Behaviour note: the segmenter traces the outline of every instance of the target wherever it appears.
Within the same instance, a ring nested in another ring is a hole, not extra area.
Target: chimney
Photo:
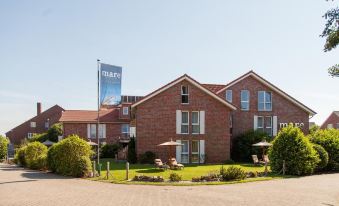
[[[39,101],[37,104],[37,115],[40,115],[41,113],[41,104]]]

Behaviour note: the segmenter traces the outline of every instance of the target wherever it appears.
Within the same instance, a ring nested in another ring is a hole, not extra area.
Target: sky
[[[339,1],[329,2],[322,0],[287,0],[283,1],[253,0],[234,1],[224,0],[183,0],[164,1],[154,0],[132,1],[127,0],[95,1],[74,0],[70,1],[61,0],[55,1],[42,0],[24,1],[0,1],[0,135],[36,115],[36,102],[42,102],[43,110],[57,104],[67,109],[96,109],[96,83],[97,58],[103,62],[123,67],[122,93],[129,95],[145,95],[176,78],[186,73],[202,83],[210,83],[225,84],[250,70],[254,71],[318,113],[311,120],[320,125],[333,110],[339,110],[339,78],[333,78],[328,75],[327,68],[339,62],[339,48],[330,52],[323,52],[324,39],[319,37],[326,21],[321,17],[328,9],[337,6]]]

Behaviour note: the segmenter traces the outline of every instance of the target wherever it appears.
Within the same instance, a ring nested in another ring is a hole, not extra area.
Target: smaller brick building
[[[17,145],[21,143],[24,139],[29,138],[33,138],[34,134],[43,133],[47,131],[53,124],[58,123],[64,109],[58,105],[56,105],[42,112],[42,107],[41,103],[37,103],[37,115],[34,117],[7,132],[6,135],[10,140],[11,144]]]
[[[118,143],[119,141],[128,140],[130,136],[130,130],[134,128],[130,128],[130,103],[121,105],[109,108],[102,108],[99,113],[99,139],[101,143]],[[96,130],[98,115],[97,111],[85,110],[66,110],[62,115],[60,122],[62,122],[63,126],[64,137],[74,134],[78,135],[82,138],[86,140],[90,140],[96,142]]]
[[[331,114],[325,121],[321,126],[321,129],[332,128],[334,128],[339,129],[339,111],[333,111]]]

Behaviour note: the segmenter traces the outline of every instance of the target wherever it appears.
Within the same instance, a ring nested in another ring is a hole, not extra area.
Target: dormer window
[[[123,115],[128,115],[129,113],[129,108],[127,107],[123,107]]]
[[[184,104],[189,104],[189,93],[188,86],[181,86],[181,103]]]

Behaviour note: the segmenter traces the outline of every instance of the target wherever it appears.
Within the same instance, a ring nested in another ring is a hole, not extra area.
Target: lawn
[[[185,169],[181,170],[170,170],[164,171],[154,168],[154,165],[136,164],[130,164],[129,179],[131,179],[136,175],[159,176],[165,177],[165,181],[169,179],[169,175],[174,172],[182,176],[182,180],[191,181],[193,177],[199,177],[207,174],[213,172],[219,172],[221,166],[230,167],[231,165],[216,164],[210,165],[185,165]],[[103,180],[107,181],[106,178],[106,164],[109,160],[110,164],[110,176],[108,181],[121,182],[125,180],[126,176],[125,163],[117,163],[111,159],[101,159],[102,167],[101,177],[91,178],[89,179],[96,180]],[[249,163],[237,163],[232,166],[239,166],[247,172],[252,171],[263,172],[266,168],[263,166],[255,166]],[[269,180],[276,177],[278,176],[270,176]],[[259,177],[254,179],[260,179]]]

